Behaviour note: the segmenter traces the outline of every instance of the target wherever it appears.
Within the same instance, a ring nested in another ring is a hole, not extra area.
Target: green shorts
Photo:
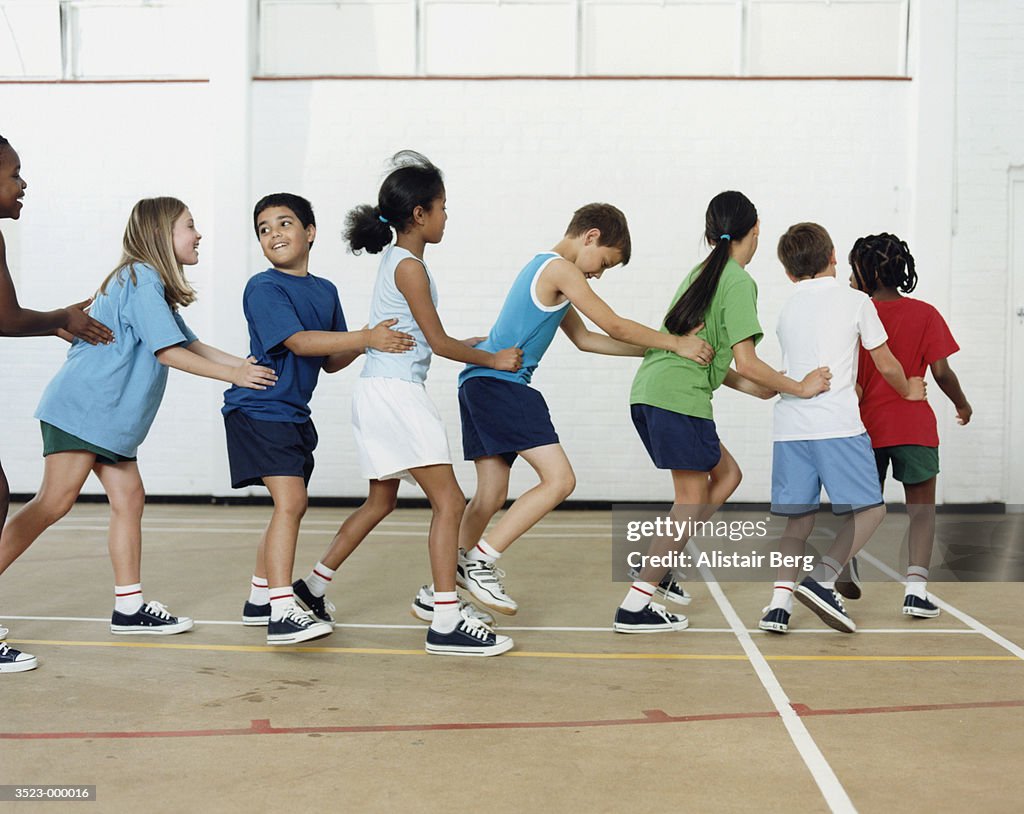
[[[905,485],[920,484],[933,478],[940,472],[939,463],[938,448],[918,445],[900,445],[873,449],[875,456],[880,482],[884,483],[889,463],[892,462],[893,477]]]
[[[40,422],[43,441],[43,457],[56,453],[71,451],[86,451],[95,455],[97,462],[107,464],[116,464],[131,461],[136,461],[137,457],[126,457],[89,443],[46,422]]]

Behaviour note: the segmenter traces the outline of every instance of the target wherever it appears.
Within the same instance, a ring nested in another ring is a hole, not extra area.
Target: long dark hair
[[[848,257],[859,289],[870,296],[880,287],[893,287],[904,293],[911,293],[916,286],[918,277],[915,270],[915,262],[906,243],[896,236],[888,233],[875,234],[857,239]]]
[[[412,223],[414,210],[418,205],[429,211],[434,201],[445,193],[442,171],[420,153],[410,150],[403,150],[393,156],[390,163],[395,167],[385,179],[379,191],[377,206],[360,205],[347,214],[343,236],[351,251],[357,254],[364,249],[372,254],[378,253],[392,242],[392,227],[399,233],[406,231]]]
[[[730,257],[730,246],[732,242],[742,240],[756,224],[758,219],[756,208],[746,196],[737,191],[726,191],[715,196],[709,204],[706,213],[705,240],[713,249],[701,266],[698,275],[665,317],[665,325],[670,332],[677,335],[685,334],[704,321],[707,310],[715,293],[723,271]]]

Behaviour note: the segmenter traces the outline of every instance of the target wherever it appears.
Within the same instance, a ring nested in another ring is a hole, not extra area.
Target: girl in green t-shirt
[[[760,224],[755,206],[741,192],[727,191],[713,197],[706,211],[705,239],[712,250],[706,259],[688,274],[675,294],[661,331],[679,335],[700,326],[699,333],[716,351],[712,364],[705,366],[656,350],[648,350],[634,380],[630,399],[633,422],[656,468],[671,470],[674,492],[673,518],[678,522],[707,520],[738,486],[743,476],[735,460],[718,438],[711,406],[712,392],[723,384],[767,400],[782,392],[808,398],[828,388],[829,370],[820,367],[799,383],[776,371],[757,357],[754,346],[763,337],[756,309],[757,286],[745,268],[757,250]],[[691,599],[675,581],[669,563],[678,561],[678,555],[689,538],[655,540],[616,614],[613,629],[624,633],[644,633],[685,629],[687,619],[649,601],[657,591],[678,604],[687,604]]]

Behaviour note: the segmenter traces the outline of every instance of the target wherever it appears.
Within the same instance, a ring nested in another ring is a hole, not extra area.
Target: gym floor
[[[267,507],[156,505],[146,507],[143,579],[146,596],[197,620],[193,631],[170,637],[116,637],[109,633],[111,575],[106,550],[106,505],[80,503],[3,576],[0,612],[12,645],[39,656],[38,670],[2,676],[0,784],[95,784],[97,810],[256,812],[278,809],[439,812],[465,808],[501,812],[612,812],[659,808],[674,812],[959,811],[1018,812],[1024,789],[1020,760],[1024,722],[1024,603],[1019,582],[931,582],[943,613],[933,620],[901,616],[902,587],[894,581],[907,516],[891,512],[862,557],[863,599],[847,604],[860,629],[851,635],[834,632],[797,603],[789,636],[776,636],[756,630],[771,585],[751,582],[707,582],[707,572],[690,574],[689,630],[658,635],[614,635],[609,626],[626,585],[610,581],[611,512],[558,511],[545,519],[502,559],[507,590],[520,602],[520,613],[497,622],[516,642],[510,654],[484,659],[427,656],[423,650],[425,627],[408,614],[414,591],[429,578],[426,550],[427,510],[398,510],[339,571],[329,592],[339,624],[332,636],[299,647],[269,648],[263,630],[239,623],[257,540],[271,510]],[[294,574],[305,575],[349,510],[314,508],[304,520]]]

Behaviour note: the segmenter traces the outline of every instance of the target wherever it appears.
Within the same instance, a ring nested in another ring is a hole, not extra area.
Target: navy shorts
[[[264,477],[283,476],[302,477],[307,486],[314,467],[313,453],[318,441],[317,432],[311,419],[302,424],[256,420],[237,409],[224,415],[232,488],[241,488],[262,483]]]
[[[511,466],[519,452],[541,446],[560,443],[553,426],[546,402],[540,393],[527,385],[490,376],[477,376],[465,380],[459,387],[459,397],[464,457],[467,461],[489,456],[500,456]]]
[[[714,421],[682,414],[645,404],[632,404],[631,415],[635,427],[655,466],[660,469],[709,472],[721,461],[721,446]]]

